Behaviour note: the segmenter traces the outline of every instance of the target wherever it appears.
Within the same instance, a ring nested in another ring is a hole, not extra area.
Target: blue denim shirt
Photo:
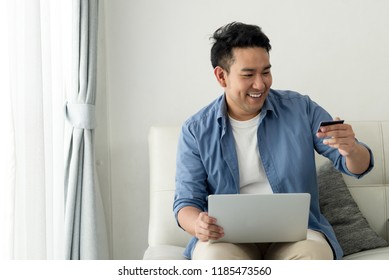
[[[316,137],[316,133],[321,122],[334,119],[325,110],[308,97],[292,91],[281,91],[271,89],[261,111],[257,135],[259,153],[269,182],[274,193],[310,193],[311,199],[309,219],[309,228],[324,233],[333,249],[336,259],[342,258],[343,252],[327,219],[320,213],[315,160],[315,150],[332,161],[335,167],[342,172],[355,177],[361,177],[373,168],[373,158],[370,148],[371,161],[369,169],[363,174],[355,175],[348,171],[345,163],[345,159],[338,151],[323,144],[323,140]],[[240,193],[238,164],[233,135],[227,113],[225,94],[217,99],[186,121],[182,127],[178,145],[176,171],[176,190],[173,208],[176,218],[179,210],[186,206],[193,206],[207,212],[207,199],[209,194],[225,194]],[[197,240],[194,236],[187,246],[184,255],[190,259]]]

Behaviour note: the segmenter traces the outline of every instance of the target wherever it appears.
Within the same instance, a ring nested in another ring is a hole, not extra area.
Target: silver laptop
[[[242,194],[220,195],[210,195],[208,198],[208,211],[209,215],[217,219],[217,224],[224,228],[224,237],[218,240],[213,240],[209,242],[251,243],[280,242],[293,242],[306,239],[308,223],[310,200],[310,194],[306,193],[279,193],[275,194]]]

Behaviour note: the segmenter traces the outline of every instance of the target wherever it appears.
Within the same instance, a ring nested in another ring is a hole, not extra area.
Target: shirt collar
[[[217,114],[217,118],[219,125],[223,128],[227,127],[226,126],[227,121],[228,117],[227,108],[226,97],[225,92],[219,101],[220,105]],[[260,115],[262,120],[265,116],[266,116],[268,112],[273,112],[276,118],[278,115],[276,109],[274,105],[275,100],[272,96],[272,90],[270,90],[268,95],[263,106]]]
[[[226,97],[225,92],[219,100],[219,106],[217,114],[217,120],[220,126],[224,129],[226,126],[227,119],[228,117],[227,108]]]
[[[266,116],[266,115],[268,112],[272,112],[276,118],[277,117],[278,117],[277,111],[275,105],[276,100],[274,99],[273,95],[272,90],[270,90],[268,95],[263,106],[261,111],[261,115]]]

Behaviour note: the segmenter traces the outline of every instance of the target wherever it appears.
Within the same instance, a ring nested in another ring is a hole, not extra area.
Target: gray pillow
[[[388,243],[373,230],[369,225],[366,219],[360,211],[349,190],[343,179],[342,174],[332,166],[332,162],[327,162],[317,170],[319,191],[319,198],[321,211],[332,226],[339,242],[344,252],[344,256],[361,251],[375,248],[388,246]]]

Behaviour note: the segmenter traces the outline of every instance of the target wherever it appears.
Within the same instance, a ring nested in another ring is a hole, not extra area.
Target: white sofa
[[[182,255],[185,246],[191,236],[178,227],[173,215],[172,208],[175,186],[175,165],[177,144],[180,127],[173,126],[171,127],[151,127],[149,134],[150,183],[150,207],[148,247],[144,254],[144,259],[185,259]],[[373,152],[375,159],[375,167],[369,174],[358,180],[344,175],[345,181],[360,209],[374,231],[385,240],[389,241],[389,224],[388,220],[389,214],[389,121],[383,122],[374,121],[370,122],[351,122],[358,139],[369,145]],[[360,252],[345,257],[345,259],[389,259],[389,246]],[[316,165],[320,166],[324,161],[324,157],[318,156]]]

